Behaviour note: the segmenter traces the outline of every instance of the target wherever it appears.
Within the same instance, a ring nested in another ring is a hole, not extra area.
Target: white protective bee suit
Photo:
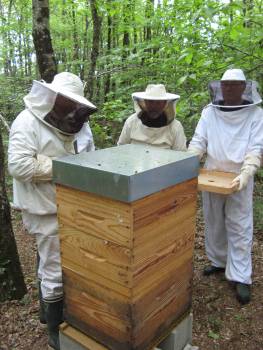
[[[52,110],[58,94],[84,105],[94,111],[96,107],[83,97],[83,85],[78,77],[70,73],[65,72],[56,75],[52,84],[35,81],[30,92],[24,99],[26,109],[17,116],[11,127],[8,154],[8,169],[14,180],[14,205],[22,210],[22,216],[23,222],[28,232],[35,235],[40,259],[38,271],[38,276],[41,281],[41,290],[44,301],[51,303],[61,300],[63,296],[58,233],[58,226],[56,214],[57,210],[55,195],[55,186],[52,182],[52,159],[67,155],[74,154],[74,138],[78,141],[78,151],[94,150],[93,138],[88,123],[83,124],[82,128],[77,135],[66,134],[44,121],[44,117]]]
[[[207,156],[204,168],[236,173],[237,177],[234,181],[239,187],[239,191],[229,195],[225,195],[203,192],[203,207],[205,223],[205,243],[207,256],[213,266],[226,268],[225,272],[227,280],[248,284],[252,283],[252,270],[251,253],[253,233],[253,176],[260,164],[260,159],[263,148],[263,110],[257,105],[262,101],[256,90],[256,85],[253,81],[249,104],[224,108],[219,104],[215,100],[203,110],[202,114],[189,147],[189,151],[200,155],[200,159],[205,152]],[[235,80],[234,74],[238,73],[237,80],[245,80],[242,70],[228,70],[221,80]]]
[[[136,113],[127,118],[118,141],[118,145],[129,144],[148,144],[167,149],[172,149],[180,151],[186,151],[186,139],[183,128],[180,122],[175,119],[176,111],[176,103],[180,96],[166,92],[164,85],[160,84],[149,84],[147,87],[145,92],[137,92],[132,94]],[[163,112],[166,115],[167,121],[166,125],[156,127],[145,125],[143,121],[140,117],[142,110],[141,106],[143,105],[144,100],[163,100],[168,101]]]

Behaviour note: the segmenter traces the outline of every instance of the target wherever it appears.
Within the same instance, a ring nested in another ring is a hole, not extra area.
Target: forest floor
[[[193,345],[198,346],[200,350],[263,350],[263,227],[262,223],[263,189],[263,178],[256,186],[254,201],[256,203],[255,218],[256,223],[253,247],[253,278],[252,299],[251,303],[243,307],[236,301],[234,288],[225,279],[223,274],[207,277],[202,276],[202,270],[208,262],[205,256],[204,245],[203,221],[200,208],[198,209],[197,228],[194,263],[193,306],[194,321],[193,326]],[[35,280],[35,264],[36,250],[33,237],[25,233],[21,223],[20,214],[13,213],[13,226],[28,292],[21,301],[8,301],[0,304],[0,350],[47,350],[47,340],[46,329],[41,328],[38,319],[38,307],[37,290]]]

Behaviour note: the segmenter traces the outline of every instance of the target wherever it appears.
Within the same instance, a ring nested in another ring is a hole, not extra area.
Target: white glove
[[[248,183],[249,179],[252,176],[249,174],[244,172],[240,172],[242,173],[236,177],[232,182],[233,187],[236,187],[238,192],[239,191],[240,191],[246,187]]]
[[[198,156],[200,160],[201,160],[201,159],[203,156],[205,152],[202,150],[198,148],[194,147],[190,145],[187,150],[187,152],[192,154]]]
[[[245,188],[247,185],[250,178],[253,177],[257,170],[260,166],[260,160],[261,162],[260,156],[256,156],[252,154],[248,154],[245,156],[245,160],[242,166],[240,175],[237,176],[232,182],[232,186],[237,186],[237,190],[239,191]]]
[[[52,159],[56,159],[44,155],[38,154],[36,159],[35,162],[35,166],[33,175],[32,180],[35,182],[42,182],[51,181],[52,179]]]

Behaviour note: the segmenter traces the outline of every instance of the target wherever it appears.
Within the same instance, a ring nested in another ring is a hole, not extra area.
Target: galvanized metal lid
[[[55,183],[121,201],[130,202],[137,200],[171,186],[188,180],[198,176],[199,166],[199,162],[198,157],[184,152],[157,148],[152,146],[128,144],[120,146],[64,157],[53,161],[53,179]]]

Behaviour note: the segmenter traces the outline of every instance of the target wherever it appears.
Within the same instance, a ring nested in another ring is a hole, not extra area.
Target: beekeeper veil
[[[57,74],[51,84],[40,81],[34,81],[30,93],[24,97],[25,105],[34,115],[44,123],[58,131],[68,135],[71,135],[77,133],[91,114],[97,110],[96,106],[94,105],[84,97],[84,85],[77,75],[67,72],[64,72]]]
[[[246,80],[244,73],[241,69],[230,69],[225,72],[220,80],[211,81],[208,86],[210,94],[211,100],[212,105],[217,107],[232,108],[244,107],[258,104],[262,102],[262,100],[258,92],[258,85],[256,81]]]
[[[146,88],[146,90],[142,92],[136,92],[132,94],[132,99],[133,97],[135,112],[139,113],[143,111],[150,113],[154,117],[158,117],[159,114],[164,113],[167,119],[167,124],[171,123],[175,117],[176,113],[176,103],[180,96],[178,95],[166,92],[165,86],[162,84],[149,84]]]

